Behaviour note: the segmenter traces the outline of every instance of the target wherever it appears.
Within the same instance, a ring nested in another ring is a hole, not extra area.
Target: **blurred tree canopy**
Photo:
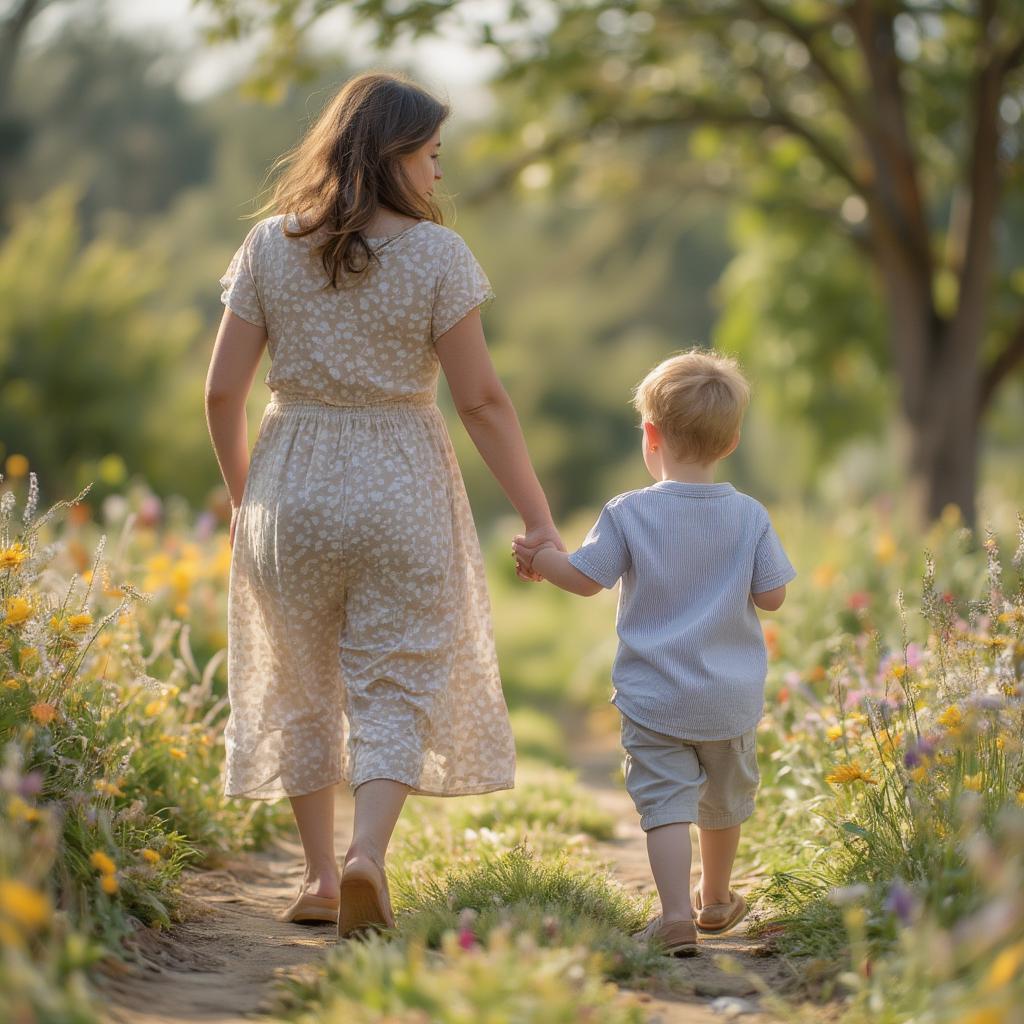
[[[703,188],[754,203],[767,215],[743,225],[741,242],[753,245],[752,234],[790,235],[776,255],[789,254],[788,275],[800,278],[808,301],[827,313],[836,281],[813,266],[839,254],[833,240],[843,241],[863,270],[841,255],[866,303],[876,303],[879,314],[853,310],[846,291],[831,331],[827,319],[785,346],[799,379],[814,385],[789,389],[802,412],[841,408],[828,397],[846,394],[841,382],[859,369],[861,390],[887,369],[895,372],[898,408],[909,439],[909,466],[926,514],[935,516],[951,501],[973,519],[980,424],[1001,384],[1024,360],[1020,231],[1012,231],[1006,218],[1021,208],[1003,201],[1004,190],[1020,185],[1024,4],[1019,0],[851,0],[841,3],[820,0],[571,0],[483,4],[469,0],[194,0],[217,13],[224,38],[271,28],[260,72],[264,82],[303,64],[303,40],[324,13],[342,7],[371,28],[381,48],[403,37],[456,33],[498,50],[504,60],[499,85],[520,102],[499,105],[495,128],[508,143],[508,161],[489,186],[505,184],[522,171],[560,158],[579,162],[583,145],[597,158],[641,135],[665,147],[696,147],[704,168]],[[524,141],[522,113],[532,108],[533,132]],[[739,345],[739,311],[724,336]]]

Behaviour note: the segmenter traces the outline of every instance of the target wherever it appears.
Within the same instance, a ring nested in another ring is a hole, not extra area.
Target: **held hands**
[[[566,551],[565,546],[556,528],[551,524],[546,526],[532,529],[523,534],[514,537],[512,553],[516,560],[516,572],[520,579],[536,582],[543,580],[543,577],[532,569],[532,561],[537,552],[546,547],[552,547],[560,551]]]

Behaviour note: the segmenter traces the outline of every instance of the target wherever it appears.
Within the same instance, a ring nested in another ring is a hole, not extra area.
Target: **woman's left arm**
[[[226,309],[218,331],[205,385],[205,404],[208,427],[214,449],[230,498],[234,514],[241,502],[249,467],[248,429],[245,411],[247,396],[252,386],[267,339],[265,327],[252,324]]]

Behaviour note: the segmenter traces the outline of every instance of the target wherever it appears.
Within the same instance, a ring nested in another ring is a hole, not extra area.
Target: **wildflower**
[[[110,895],[116,894],[119,888],[119,884],[115,874],[104,874],[100,880],[100,885],[104,892]]]
[[[908,925],[912,918],[915,905],[914,895],[911,890],[898,879],[894,879],[890,888],[885,904],[886,910],[900,920],[902,924]]]
[[[843,785],[850,784],[856,781],[862,781],[868,784],[876,784],[877,780],[869,772],[862,769],[856,761],[845,764],[837,765],[826,777],[826,781],[832,784]]]
[[[823,563],[814,569],[812,576],[812,581],[815,586],[820,589],[827,589],[834,581],[837,575],[835,567],[830,563]]]
[[[160,699],[159,699],[148,702],[143,709],[145,715],[148,717],[154,717],[160,714],[166,707],[166,703]]]
[[[917,784],[921,784],[926,778],[928,773],[927,768],[923,763],[909,771],[910,778]]]
[[[28,552],[19,541],[12,546],[5,549],[0,550],[0,570],[10,570],[17,571],[28,556]]]
[[[95,780],[94,787],[97,792],[104,795],[113,796],[123,796],[124,794],[118,785],[104,780]]]
[[[150,848],[142,848],[139,852],[142,857],[150,864],[154,865],[160,862],[161,858],[160,853]]]
[[[12,677],[3,681],[2,685],[4,688],[12,690],[20,688],[21,684],[17,678]]]
[[[104,852],[100,850],[96,850],[90,856],[89,861],[91,866],[105,875],[113,875],[116,871],[116,865],[112,859]]]
[[[826,736],[829,741],[836,741],[843,736],[843,727],[837,724],[829,727],[826,731]]]
[[[14,795],[8,800],[7,807],[7,812],[10,817],[15,820],[22,820],[28,822],[32,822],[38,820],[40,816],[38,809],[28,804],[20,796]]]
[[[989,992],[1003,988],[1019,977],[1024,964],[1024,942],[1019,942],[1013,946],[1003,950],[995,959],[983,982],[983,991]]]
[[[29,461],[24,455],[16,453],[12,453],[7,459],[5,464],[6,476],[11,479],[16,479],[24,476],[28,473]]]
[[[848,608],[855,611],[862,610],[868,607],[871,602],[871,595],[863,591],[857,591],[849,595],[847,602]]]
[[[459,921],[458,943],[461,949],[466,950],[472,949],[476,944],[476,938],[472,926],[476,916],[476,912],[470,908],[465,908],[460,912]]]
[[[861,883],[858,884],[834,888],[829,892],[828,897],[829,902],[839,906],[844,906],[853,904],[863,899],[868,895],[869,891],[868,887]]]
[[[58,713],[57,709],[53,704],[45,702],[41,702],[33,705],[30,710],[32,718],[40,725],[47,725],[56,718]]]
[[[27,929],[36,929],[44,926],[49,922],[52,908],[46,895],[16,880],[6,879],[0,882],[0,912],[7,918]]]
[[[938,717],[938,722],[952,732],[957,730],[962,726],[963,720],[963,716],[959,709],[955,705],[951,705]]]
[[[906,674],[906,666],[903,664],[893,664],[890,669],[890,673],[892,677],[898,680],[902,679]]]
[[[874,552],[877,559],[881,564],[886,564],[892,561],[896,554],[897,550],[897,546],[895,541],[891,534],[886,533],[881,535],[876,539],[874,547]]]
[[[909,769],[913,769],[924,763],[934,752],[934,745],[928,738],[923,738],[915,744],[907,749],[904,755],[904,765]]]
[[[168,751],[169,755],[173,758],[181,760],[184,760],[187,756],[185,752],[179,748],[175,747],[171,747]]]
[[[26,599],[19,597],[12,597],[7,599],[5,609],[5,616],[0,624],[14,626],[21,625],[33,615],[33,609],[31,603]]]
[[[982,778],[982,771],[972,775],[965,775],[963,778],[963,785],[964,789],[970,790],[975,792],[979,792],[981,788]]]
[[[85,629],[93,623],[93,617],[88,613],[77,613],[69,617],[67,621],[68,626],[74,631],[80,631]]]

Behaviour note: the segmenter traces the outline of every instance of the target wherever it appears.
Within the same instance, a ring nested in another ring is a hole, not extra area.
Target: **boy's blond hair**
[[[735,359],[696,347],[665,360],[649,372],[634,391],[634,405],[643,420],[653,423],[661,432],[676,459],[706,465],[722,457],[729,448],[738,431],[749,400],[750,388]]]

